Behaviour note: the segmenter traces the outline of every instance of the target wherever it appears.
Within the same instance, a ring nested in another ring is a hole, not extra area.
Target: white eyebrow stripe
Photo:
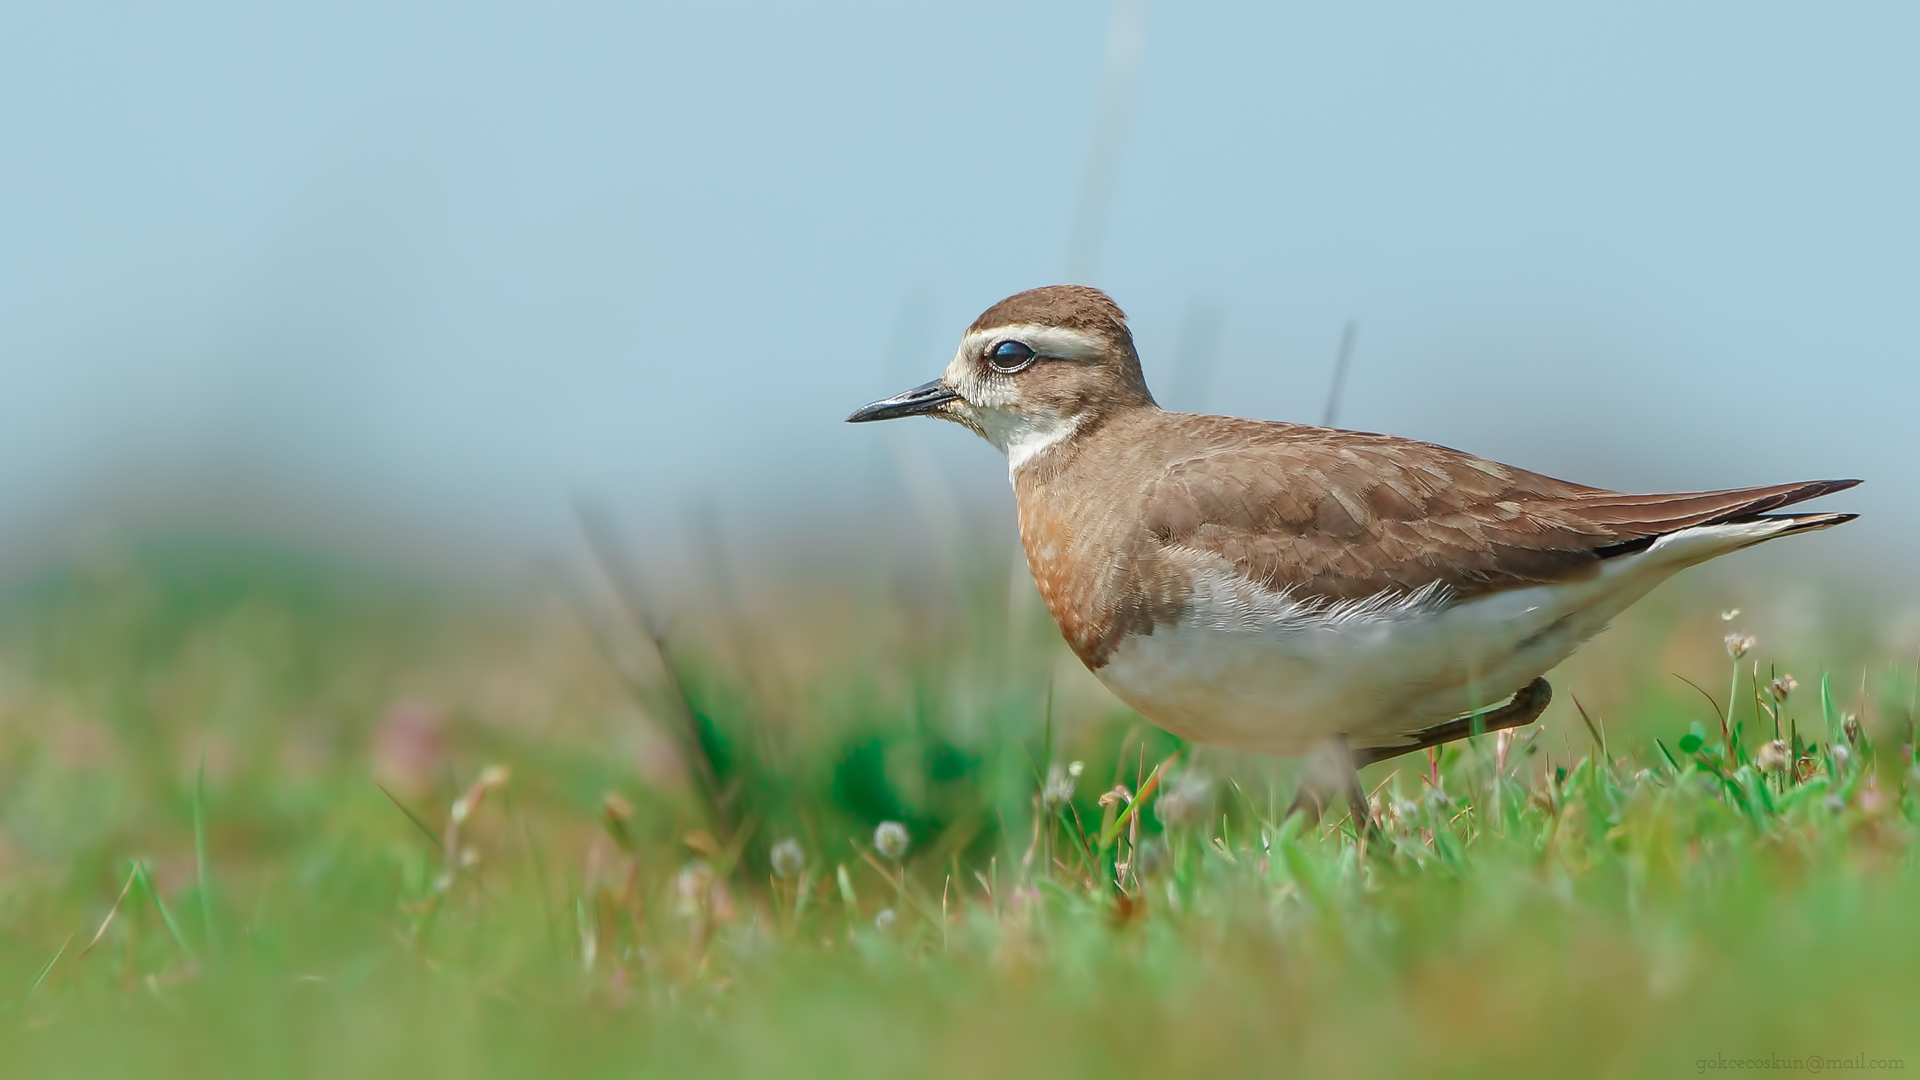
[[[1096,360],[1105,355],[1108,346],[1102,338],[1074,329],[1036,324],[1011,324],[970,332],[963,338],[962,351],[964,355],[979,356],[991,343],[1007,340],[1017,340],[1032,348],[1039,357],[1080,361]]]

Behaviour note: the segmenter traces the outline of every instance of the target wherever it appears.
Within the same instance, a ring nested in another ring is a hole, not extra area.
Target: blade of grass
[[[1575,695],[1569,695],[1578,713],[1589,732],[1594,744],[1607,768],[1609,775],[1613,770],[1612,759],[1603,734]]]
[[[907,888],[904,868],[897,864],[890,868],[866,848],[855,843],[854,849],[859,856],[872,867],[881,878],[895,888],[897,898],[903,903],[911,903],[930,922],[939,920],[940,915],[916,891]],[[850,879],[842,883],[844,897],[852,897]],[[849,906],[855,901],[848,899]]]
[[[193,822],[196,862],[196,876],[204,940],[209,951],[215,948],[215,930],[205,817],[205,757],[203,751],[197,772],[193,803]]]
[[[74,935],[70,934],[55,953],[40,970],[27,991],[26,997],[31,998],[37,993],[51,971],[70,945]]]
[[[1669,749],[1665,746],[1664,742],[1656,738],[1654,742],[1676,774],[1680,772],[1681,768],[1677,760]]]
[[[1709,692],[1684,676],[1677,673],[1671,673],[1677,678],[1700,693],[1709,703],[1717,723],[1721,722],[1723,714],[1716,698]]]
[[[557,954],[563,949],[559,926],[549,892],[546,862],[540,847],[533,837],[527,816],[510,802],[519,825],[521,836],[531,864],[541,910],[543,924],[548,936],[549,944]]]
[[[624,557],[613,521],[599,508],[584,501],[575,500],[576,517],[590,551],[628,620],[653,649],[678,719],[683,748],[704,798],[711,823],[722,836],[734,833],[726,789],[721,784],[717,768],[701,735],[700,717],[662,629],[651,616],[639,575]]]
[[[1910,696],[1907,714],[1907,739],[1911,752],[1920,754],[1920,748],[1916,748],[1916,721],[1920,719],[1920,653],[1916,653],[1913,676],[1910,688]]]
[[[1244,790],[1236,778],[1228,777],[1229,785],[1247,809],[1251,820],[1258,826],[1264,826],[1266,822],[1250,797]]]
[[[758,828],[758,818],[751,813],[730,839],[714,866],[715,873],[722,879],[730,878],[735,868],[739,865],[747,844]]]
[[[1084,827],[1076,806],[1070,801],[1065,804],[1067,815],[1071,818],[1075,834],[1074,838],[1078,840],[1077,853],[1082,855],[1089,873],[1096,873],[1100,859],[1091,847],[1091,839]]]
[[[580,955],[583,974],[591,974],[597,958],[598,942],[594,920],[587,914],[585,896],[576,896],[574,900],[574,909],[576,929],[580,942]]]
[[[170,910],[154,885],[146,869],[144,862],[136,860],[134,874],[162,916],[163,922],[178,946],[191,962],[198,959]]]
[[[441,838],[416,814],[387,789],[376,781],[375,785],[419,830],[438,850],[445,852],[445,846]]]
[[[1175,751],[1156,768],[1123,812],[1119,814],[1111,825],[1101,833],[1098,850],[1103,853],[1113,845],[1119,834],[1157,788],[1166,771],[1179,756],[1179,751]]]
[[[131,871],[114,903],[90,941],[76,957],[76,961],[86,956],[102,939],[123,905],[135,882],[135,873]]]
[[[1053,763],[1054,717],[1054,681],[1050,674],[1046,689],[1044,707],[1043,740],[1040,760],[1033,764],[1036,782],[1044,792]]]

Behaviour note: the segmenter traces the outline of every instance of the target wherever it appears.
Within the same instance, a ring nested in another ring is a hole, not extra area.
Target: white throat
[[[1074,434],[1080,425],[1080,418],[1064,416],[1050,412],[1023,415],[997,408],[983,408],[975,413],[989,441],[1007,456],[1010,477],[1028,462]]]

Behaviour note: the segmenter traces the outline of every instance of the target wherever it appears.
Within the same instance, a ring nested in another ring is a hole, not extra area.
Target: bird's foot
[[[1552,699],[1551,685],[1543,678],[1536,678],[1504,705],[1490,711],[1452,720],[1416,733],[1410,743],[1400,746],[1351,749],[1344,734],[1316,755],[1285,816],[1302,814],[1311,822],[1319,822],[1336,792],[1345,794],[1357,834],[1376,840],[1382,835],[1373,818],[1357,770],[1371,764],[1481,734],[1522,726],[1537,720]]]
[[[1345,795],[1356,835],[1378,840],[1382,835],[1371,814],[1366,795],[1360,784],[1354,754],[1349,748],[1347,736],[1341,734],[1316,754],[1283,820],[1297,813],[1305,815],[1309,822],[1319,822],[1336,792]]]

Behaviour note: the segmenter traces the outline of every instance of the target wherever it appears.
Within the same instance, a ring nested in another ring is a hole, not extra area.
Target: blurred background
[[[0,572],[28,573],[92,537],[154,528],[253,532],[314,545],[497,566],[576,543],[570,500],[595,498],[661,546],[683,545],[688,507],[761,545],[804,536],[845,547],[911,518],[910,545],[960,520],[1012,544],[1003,468],[988,447],[953,427],[847,428],[848,410],[937,373],[972,315],[1009,292],[1070,278],[1108,288],[1131,314],[1155,391],[1169,407],[1319,421],[1345,327],[1356,328],[1339,423],[1433,440],[1590,483],[1634,489],[1720,487],[1812,477],[1867,477],[1843,502],[1866,519],[1797,549],[1798,557],[1883,569],[1911,587],[1900,537],[1920,525],[1920,456],[1910,449],[1920,297],[1920,67],[1911,62],[1920,16],[1910,4],[1622,3],[1587,9],[1519,4],[742,4],[7,4],[0,25]]]
[[[10,1075],[279,1075],[523,1075],[617,1051],[668,1064],[618,1074],[723,1075],[672,1049],[711,1038],[756,1078],[816,1060],[900,1077],[949,1061],[973,1075],[1239,1074],[1293,1060],[1306,1075],[1447,1072],[1415,1056],[1452,1052],[1471,1075],[1564,1073],[1570,1048],[1599,1075],[1652,1075],[1741,1050],[1881,1054],[1910,1044],[1920,658],[1920,457],[1909,444],[1920,387],[1920,7],[1909,3],[959,3],[69,2],[0,4],[0,1047]],[[1062,645],[1020,559],[1003,461],[965,430],[927,422],[845,426],[850,410],[933,377],[977,312],[1011,292],[1067,279],[1106,287],[1130,313],[1154,390],[1166,406],[1318,423],[1336,399],[1338,424],[1431,440],[1589,484],[1653,491],[1855,476],[1869,483],[1821,504],[1862,520],[1687,573],[1553,673],[1556,703],[1528,733],[1371,769],[1407,859],[1381,874],[1328,826],[1296,843],[1276,827],[1296,765],[1180,744],[1116,702]],[[1143,906],[1108,904],[1110,794],[1179,759],[1123,841]],[[1737,762],[1790,739],[1792,788]],[[906,826],[907,858],[873,853],[882,821]]]

